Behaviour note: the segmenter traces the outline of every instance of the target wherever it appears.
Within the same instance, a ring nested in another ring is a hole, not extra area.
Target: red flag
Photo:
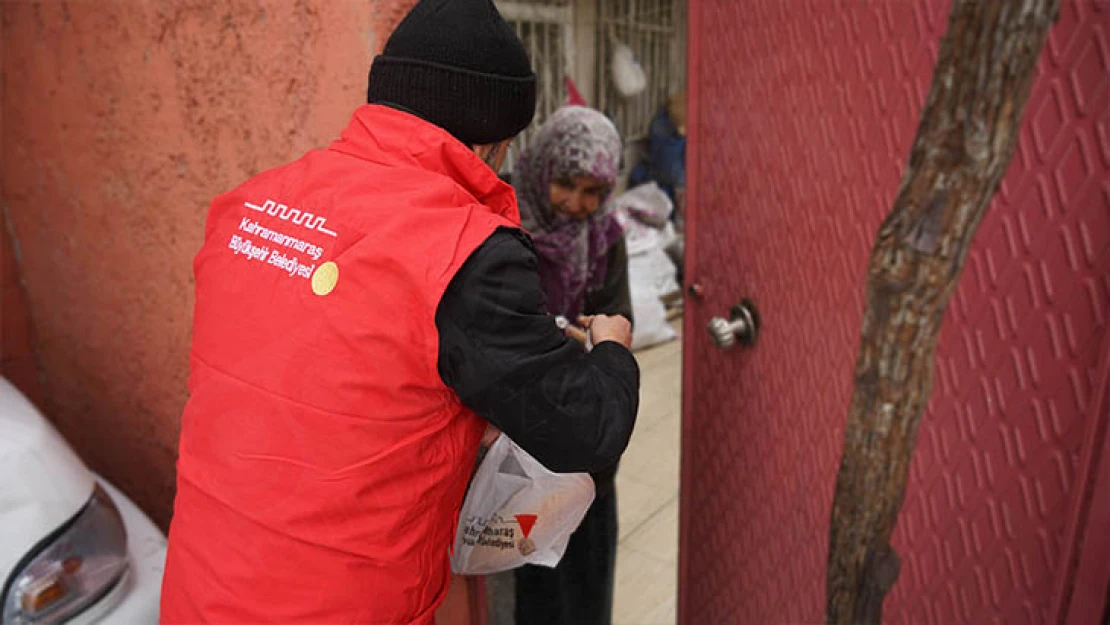
[[[568,75],[564,80],[567,93],[566,105],[570,105],[587,106],[588,104],[586,100],[577,88],[573,80]]]

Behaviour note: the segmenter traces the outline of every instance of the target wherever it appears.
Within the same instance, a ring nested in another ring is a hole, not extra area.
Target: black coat
[[[626,348],[610,341],[597,345],[589,354],[560,331],[547,311],[538,273],[538,261],[529,238],[517,229],[500,229],[477,249],[451,281],[437,309],[436,322],[440,338],[438,370],[445,383],[457,393],[463,403],[502,431],[544,465],[555,472],[594,472],[599,491],[610,489],[616,465],[631,436],[638,408],[639,372],[636,360]],[[602,288],[586,295],[586,314],[620,314],[632,318],[624,240],[619,240],[610,253],[608,275]]]

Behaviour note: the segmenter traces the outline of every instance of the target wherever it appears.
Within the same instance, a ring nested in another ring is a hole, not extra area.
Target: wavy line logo
[[[332,237],[336,237],[337,233],[325,227],[327,218],[281,204],[271,199],[267,199],[262,205],[253,204],[249,202],[244,202],[244,206],[257,212],[261,212],[309,229],[318,231]]]

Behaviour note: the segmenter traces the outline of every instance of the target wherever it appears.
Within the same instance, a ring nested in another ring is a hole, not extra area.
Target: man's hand
[[[631,349],[632,335],[631,322],[623,316],[596,315],[579,317],[578,324],[589,331],[591,340],[594,345],[607,341],[614,341],[619,343],[627,349]]]
[[[490,423],[486,429],[481,440],[481,446],[489,448],[494,443],[501,433],[501,431]]]

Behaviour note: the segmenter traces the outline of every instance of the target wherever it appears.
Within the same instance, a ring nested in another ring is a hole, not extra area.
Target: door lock
[[[715,317],[710,320],[707,329],[710,336],[718,348],[725,350],[730,350],[738,344],[744,347],[750,347],[755,344],[759,334],[761,325],[759,314],[753,302],[746,299],[731,309],[729,318]]]

